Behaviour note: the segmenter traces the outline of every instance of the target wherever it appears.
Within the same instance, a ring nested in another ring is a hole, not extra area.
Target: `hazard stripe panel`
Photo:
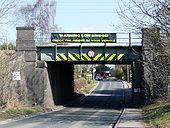
[[[57,56],[56,57],[57,62],[58,61],[62,61],[62,59]]]
[[[93,60],[96,61],[103,55],[101,54],[97,54],[94,58]]]
[[[74,61],[79,61],[80,59],[80,54],[74,53],[73,54],[71,53],[68,54],[69,60]]]
[[[110,54],[106,59],[107,61],[111,61],[115,60],[116,54]]]
[[[80,61],[81,56],[80,58],[80,54],[75,54],[75,55]]]
[[[68,60],[66,55],[62,53],[60,53],[56,55],[56,60],[59,61],[67,61]]]
[[[117,56],[117,60],[123,59],[121,58],[125,55],[124,54],[120,54]]]
[[[82,54],[82,60],[85,61],[91,61],[92,59],[85,53],[86,54]]]
[[[59,53],[58,55],[57,53],[56,60],[57,61],[114,61],[118,60],[116,61],[121,61],[123,58],[125,54],[110,54],[108,53],[104,54],[100,53],[96,54],[94,58],[90,58],[87,53],[83,53],[81,57],[79,53],[68,53],[68,57],[67,55],[63,53]]]

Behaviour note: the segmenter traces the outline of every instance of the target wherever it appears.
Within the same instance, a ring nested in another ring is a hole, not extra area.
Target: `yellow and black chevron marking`
[[[111,61],[118,60],[118,61],[122,59],[124,55],[125,54],[107,54],[106,52],[105,57],[106,57],[106,61]]]
[[[93,60],[96,61],[104,61],[105,57],[103,56],[105,55],[100,53],[96,55]]]
[[[67,59],[67,55],[63,53],[59,53],[58,55],[57,53],[56,60],[59,61],[68,61],[66,60],[75,61],[81,61],[79,60],[86,61],[117,61],[115,60],[120,61],[124,56],[124,54],[110,54],[108,53],[104,54],[100,53],[96,54],[97,55],[93,58],[90,58],[87,53],[83,53],[81,58],[79,53],[68,53],[68,57]]]
[[[70,53],[68,54],[69,60],[75,61],[79,61],[80,59],[80,54],[76,53],[72,53],[74,54]]]
[[[124,54],[105,54],[106,60],[107,61],[113,61],[118,60],[119,61],[123,58]]]
[[[116,54],[110,54],[106,53],[105,55],[106,59],[106,61],[111,61],[116,60]]]
[[[62,53],[58,53],[60,54],[57,54],[56,59],[58,61],[67,61],[68,60],[66,54]]]
[[[91,61],[92,59],[85,53],[83,53],[82,56],[81,60],[86,61]]]
[[[121,60],[124,55],[125,54],[110,54],[108,53],[104,54],[100,53],[96,55],[93,59],[91,58],[86,54],[82,54],[82,60],[85,61],[93,61],[91,60],[96,61],[110,61]]]
[[[118,54],[117,56],[117,60],[121,60],[124,55],[125,54]]]

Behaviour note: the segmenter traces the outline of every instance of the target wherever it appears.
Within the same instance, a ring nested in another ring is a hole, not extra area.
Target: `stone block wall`
[[[43,105],[46,107],[51,107],[54,105],[51,88],[47,69],[45,62],[37,62],[36,55],[36,48],[34,38],[34,28],[30,27],[27,28],[23,27],[18,27],[17,30],[16,51],[16,52],[13,56],[9,64],[10,69],[9,70],[10,74],[8,76],[10,80],[11,81],[7,82],[9,85],[10,93],[8,94],[12,95],[9,97],[15,97],[16,100],[21,101],[27,103],[31,105],[36,103],[37,104]],[[20,72],[21,76],[21,80],[16,81],[12,80],[12,75],[11,77],[12,72]]]
[[[165,57],[161,56],[164,54],[164,47],[160,37],[160,29],[158,28],[146,28],[142,29],[142,39],[143,57],[144,76],[145,93],[145,97],[147,102],[154,101],[152,100],[162,99],[166,98],[167,94],[167,85],[165,81],[166,81],[167,77],[166,63],[167,63]]]

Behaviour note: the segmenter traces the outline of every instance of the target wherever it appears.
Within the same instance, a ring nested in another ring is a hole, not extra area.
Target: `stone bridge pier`
[[[42,104],[47,107],[50,107],[54,105],[66,103],[67,101],[71,100],[74,95],[74,66],[73,64],[61,63],[49,62],[41,61],[37,60],[37,49],[35,45],[34,34],[34,28],[30,27],[17,27],[16,53],[20,56],[20,55],[23,55],[24,59],[24,70],[21,70],[22,74],[25,76],[21,78],[23,78],[20,82],[27,88],[27,92],[28,96],[26,97],[28,102],[32,104],[36,103],[37,104]]]
[[[48,73],[47,67],[46,63],[37,61],[37,59],[36,55],[37,49],[35,45],[34,34],[34,28],[32,27],[17,27],[17,32],[16,49],[16,53],[18,57],[22,56],[23,62],[22,66],[15,70],[21,72],[21,80],[17,82],[19,84],[25,88],[23,93],[25,93],[24,100],[30,104],[38,104],[43,105],[46,107],[50,107],[54,105],[49,78]],[[16,63],[20,63],[22,62],[18,62]]]
[[[139,61],[134,61],[132,64],[132,103],[137,106],[140,105],[142,105],[144,102],[144,97],[145,99],[144,94],[143,79],[143,67],[142,62],[138,60]]]

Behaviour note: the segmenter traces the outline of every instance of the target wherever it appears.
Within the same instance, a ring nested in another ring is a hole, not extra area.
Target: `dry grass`
[[[86,79],[82,77],[82,78],[75,79],[74,83],[75,85],[74,84],[75,88],[75,92],[82,94],[84,94],[89,93],[92,88],[97,84],[97,81],[93,80],[89,81],[91,82],[89,84]]]
[[[79,93],[87,94],[90,93],[91,90],[95,87],[98,82],[94,80],[92,81],[88,84],[82,88],[80,89]]]
[[[16,118],[17,116],[17,118],[30,115],[32,114],[41,113],[39,112],[44,112],[44,111],[43,107],[39,106],[33,106],[35,107],[31,107],[17,108],[13,108],[7,109],[3,111],[0,112],[0,120],[11,119],[12,118]]]
[[[85,78],[81,77],[82,78],[78,78],[74,80],[74,88],[75,90],[74,91],[78,93],[79,92],[81,88],[85,87],[87,84],[87,80]]]

